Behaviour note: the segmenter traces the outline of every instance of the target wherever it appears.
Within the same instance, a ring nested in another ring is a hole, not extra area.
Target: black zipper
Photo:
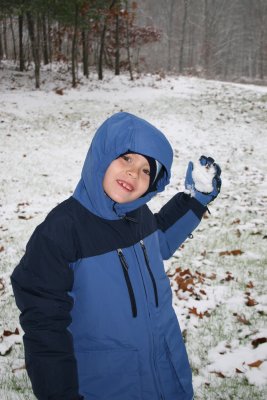
[[[117,252],[120,260],[124,275],[126,283],[128,290],[129,295],[131,304],[132,314],[134,318],[137,317],[137,309],[135,297],[132,285],[130,279],[128,271],[129,267],[128,268],[127,262],[121,249],[118,249]]]
[[[158,293],[155,279],[150,266],[148,257],[145,245],[142,239],[140,242],[141,247],[143,251],[144,256],[146,265],[151,279],[154,291],[155,301],[156,307],[160,306],[159,305],[158,298]]]

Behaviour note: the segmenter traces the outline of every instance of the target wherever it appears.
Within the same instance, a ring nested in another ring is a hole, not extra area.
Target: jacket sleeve
[[[41,232],[38,226],[27,246],[25,255],[10,277],[17,305],[21,312],[20,319],[21,325],[24,331],[24,341],[26,368],[31,381],[34,394],[39,400],[75,400],[82,399],[78,392],[78,383],[76,361],[74,355],[72,336],[68,328],[71,321],[70,312],[73,304],[72,299],[68,294],[73,284],[73,276],[65,252],[52,240]]]
[[[201,204],[195,199],[184,193],[177,193],[170,201],[165,204],[159,212],[155,215],[157,223],[160,247],[163,259],[169,259],[178,248],[199,224],[203,215],[208,208]]]

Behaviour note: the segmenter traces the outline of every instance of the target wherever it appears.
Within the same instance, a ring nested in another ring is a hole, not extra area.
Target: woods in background
[[[146,0],[133,1],[125,0],[0,0],[0,60],[6,59],[14,61],[21,72],[34,62],[36,88],[40,87],[40,67],[56,61],[65,63],[71,72],[73,88],[78,84],[78,66],[81,62],[83,75],[89,77],[89,66],[93,66],[97,69],[99,79],[103,79],[103,67],[113,69],[116,75],[120,74],[121,69],[128,70],[132,80],[134,71],[164,71],[228,80],[264,80],[267,75],[267,0],[166,0],[162,1]]]

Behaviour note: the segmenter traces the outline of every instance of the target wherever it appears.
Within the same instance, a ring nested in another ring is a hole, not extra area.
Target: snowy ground
[[[76,90],[70,89],[69,76],[53,71],[53,80],[49,71],[43,73],[43,88],[39,91],[32,90],[33,82],[30,75],[4,69],[0,71],[0,134],[1,140],[0,161],[1,183],[0,216],[0,297],[1,305],[0,338],[0,398],[4,400],[33,399],[24,366],[21,330],[8,277],[22,255],[30,234],[51,208],[71,194],[78,180],[85,155],[95,130],[105,118],[120,110],[128,111],[147,119],[165,132],[175,149],[175,155],[172,181],[167,191],[156,198],[150,205],[155,211],[178,190],[183,190],[183,179],[188,161],[197,159],[201,154],[212,155],[222,167],[223,185],[221,195],[210,207],[211,215],[207,215],[194,235],[194,239],[189,239],[166,265],[171,281],[174,297],[174,306],[180,321],[192,366],[197,400],[212,399],[254,400],[267,398],[267,295],[266,291],[267,239],[266,219],[267,211],[267,88],[201,80],[194,78],[143,76],[131,83],[127,76],[114,77],[110,74],[100,83],[93,74],[87,83],[84,79]],[[55,94],[55,88],[63,89],[63,95]]]

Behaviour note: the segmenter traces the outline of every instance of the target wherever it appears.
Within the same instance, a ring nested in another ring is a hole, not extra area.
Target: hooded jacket
[[[164,270],[163,259],[168,259],[197,226],[206,208],[185,193],[178,193],[156,214],[152,213],[146,204],[155,194],[162,191],[169,182],[173,154],[170,144],[162,133],[146,121],[127,113],[118,113],[106,120],[98,130],[92,142],[83,167],[81,179],[73,195],[50,212],[44,221],[35,230],[27,245],[25,254],[12,274],[11,280],[17,304],[21,311],[20,320],[23,329],[26,366],[36,397],[41,400],[73,400],[81,398],[88,400],[191,400],[193,396],[191,371],[177,318],[172,307],[172,295],[169,280]],[[104,192],[102,184],[105,171],[113,160],[128,150],[152,157],[163,165],[163,172],[157,183],[155,190],[132,202],[122,204],[114,203]]]

